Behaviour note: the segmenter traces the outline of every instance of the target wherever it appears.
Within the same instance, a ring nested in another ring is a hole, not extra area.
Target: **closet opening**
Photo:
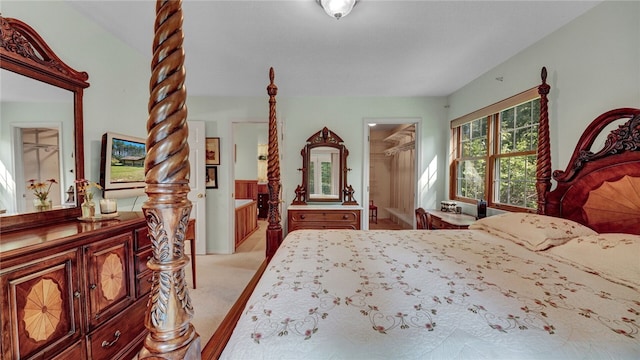
[[[409,122],[405,119],[386,122],[378,122],[368,119],[367,121],[369,145],[368,150],[368,198],[365,204],[365,210],[368,214],[368,229],[414,229],[415,218],[414,213],[416,204],[417,184],[416,176],[417,158],[416,143],[418,122]]]

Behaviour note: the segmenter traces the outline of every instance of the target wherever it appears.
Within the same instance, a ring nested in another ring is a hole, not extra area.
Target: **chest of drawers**
[[[306,205],[302,206],[290,206],[288,210],[288,230],[289,232],[301,229],[348,229],[359,230],[361,221],[361,208],[356,206],[321,206]]]
[[[0,351],[2,360],[27,359],[56,359],[129,360],[138,352],[147,333],[144,323],[145,311],[152,273],[145,264],[150,254],[151,243],[147,236],[146,221],[142,213],[123,213],[116,219],[100,222],[88,222],[68,221],[25,230],[3,233],[0,245],[0,291],[2,298],[0,305],[0,325],[2,332]]]

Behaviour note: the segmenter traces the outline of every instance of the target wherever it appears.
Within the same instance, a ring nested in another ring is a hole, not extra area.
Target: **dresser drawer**
[[[139,274],[144,272],[148,270],[147,263],[151,258],[153,255],[153,250],[154,249],[150,248],[148,249],[135,255],[135,264],[136,274]]]
[[[292,221],[303,222],[353,222],[359,219],[359,212],[355,211],[337,211],[328,210],[324,211],[295,211],[290,213]]]
[[[152,247],[151,246],[151,241],[148,235],[148,229],[145,225],[145,227],[139,228],[134,231],[134,251],[137,251]]]
[[[153,276],[153,272],[149,270],[143,273],[137,275],[135,289],[136,287],[136,297],[139,298],[144,295],[150,292],[152,286]]]
[[[332,209],[304,210],[288,210],[288,231],[292,231],[302,229],[351,229],[356,230],[360,229],[360,209]]]
[[[145,330],[144,321],[146,306],[146,299],[141,299],[134,305],[117,316],[111,319],[95,331],[87,336],[88,347],[90,358],[94,360],[109,359],[117,359],[132,346],[136,345],[134,342],[141,339],[140,335]]]
[[[339,229],[354,230],[358,230],[358,226],[354,224],[344,223],[331,223],[313,222],[295,223],[289,223],[289,231],[292,231],[302,229],[320,229],[318,230],[327,229]]]

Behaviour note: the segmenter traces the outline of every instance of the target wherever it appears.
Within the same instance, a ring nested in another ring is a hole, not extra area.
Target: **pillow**
[[[482,230],[524,246],[529,249],[535,251],[539,251],[547,249],[550,247],[560,245],[573,238],[586,235],[595,235],[598,233],[585,226],[571,220],[530,213],[509,212],[484,218],[476,221],[468,228]]]
[[[549,249],[544,252],[561,261],[566,260],[574,266],[607,279],[640,290],[640,235],[612,233],[589,236],[581,236],[570,240],[565,244]]]

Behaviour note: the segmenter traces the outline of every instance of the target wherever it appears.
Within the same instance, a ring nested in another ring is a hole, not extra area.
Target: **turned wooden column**
[[[548,100],[547,96],[550,91],[550,85],[546,84],[547,72],[546,67],[542,67],[541,74],[542,84],[537,88],[540,95],[540,115],[538,129],[538,142],[537,155],[536,178],[536,186],[538,201],[538,205],[537,214],[546,214],[546,196],[551,187],[551,167],[550,144],[549,128],[548,107]]]
[[[150,83],[149,118],[147,122],[147,156],[145,160],[146,191],[148,198],[143,207],[153,248],[153,256],[148,262],[148,266],[154,273],[152,287],[146,310],[145,325],[149,332],[139,355],[140,359],[200,359],[200,338],[190,322],[193,316],[193,309],[188,291],[184,268],[190,260],[184,253],[184,241],[192,205],[188,198],[190,169],[188,159],[189,155],[185,81],[181,1],[158,0],[156,6],[155,36],[153,46],[152,73]]]
[[[271,67],[269,73],[270,83],[267,88],[269,99],[269,129],[268,134],[269,138],[268,157],[268,191],[269,195],[268,206],[268,220],[266,253],[266,257],[269,261],[283,240],[282,236],[281,217],[279,208],[280,206],[280,193],[281,189],[280,176],[277,123],[276,114],[276,103],[277,87],[274,83],[274,71]]]

